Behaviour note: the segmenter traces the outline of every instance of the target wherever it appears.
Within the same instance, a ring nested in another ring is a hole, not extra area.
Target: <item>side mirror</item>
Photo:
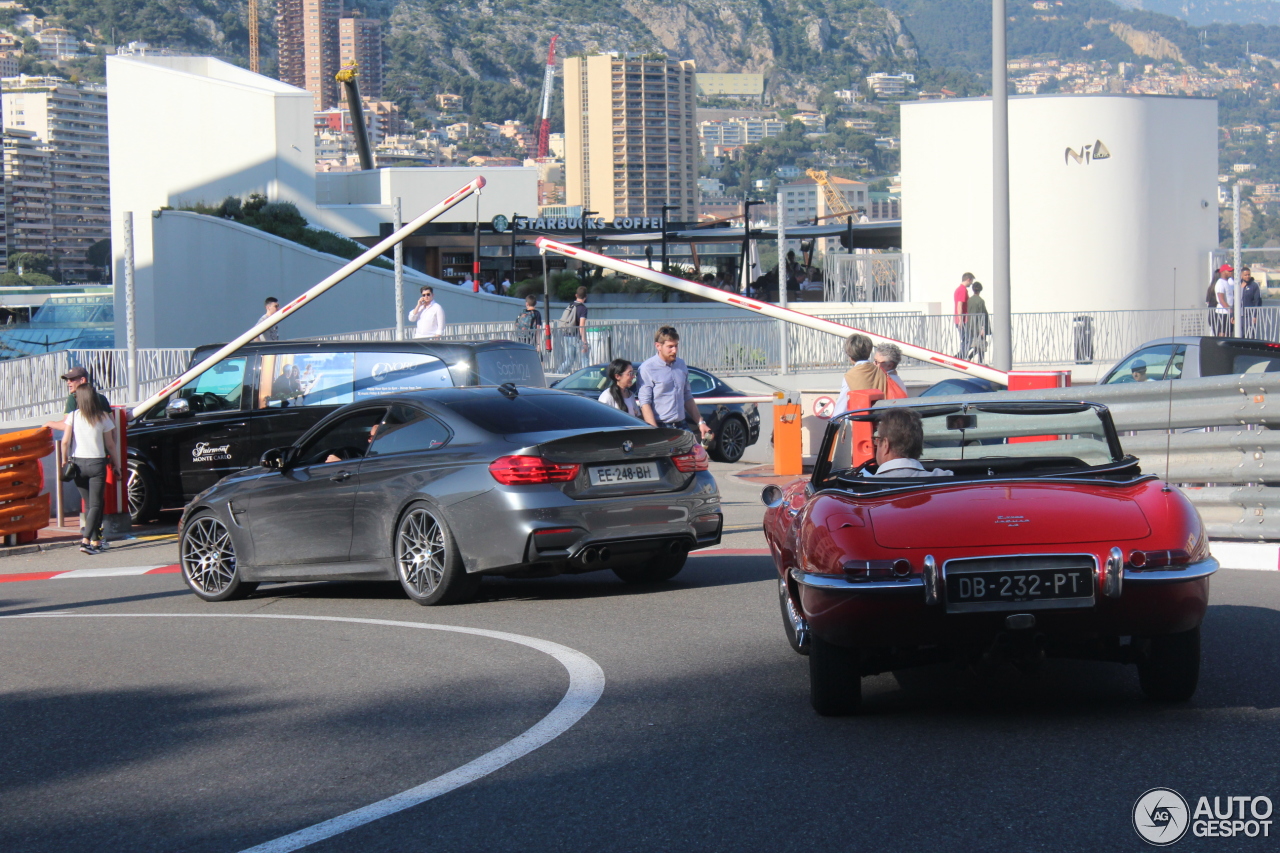
[[[168,402],[165,409],[167,418],[183,418],[190,417],[192,413],[189,402],[186,398],[178,397],[172,397]]]
[[[765,487],[761,494],[761,500],[768,508],[774,508],[780,505],[783,500],[783,491],[778,485],[770,484]]]
[[[278,448],[273,448],[264,452],[259,463],[261,467],[277,470],[283,470],[291,464],[296,453],[295,447],[290,446]]]

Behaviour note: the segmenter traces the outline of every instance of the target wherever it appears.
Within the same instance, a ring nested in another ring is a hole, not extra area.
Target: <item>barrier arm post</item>
[[[469,183],[351,261],[268,317],[264,318],[238,337],[175,379],[155,394],[132,407],[135,415],[144,412],[179,388],[201,375],[223,359],[354,273],[418,230],[423,226],[482,188],[486,182],[484,176],[478,176]]]
[[[854,333],[864,334],[875,343],[892,343],[898,346],[906,356],[962,373],[1007,385],[1009,373],[986,365],[961,360],[915,345],[895,340],[850,326],[810,316],[803,313],[741,295],[707,287],[632,263],[540,236],[535,242],[541,253],[550,251],[699,296],[826,333],[844,337]]]

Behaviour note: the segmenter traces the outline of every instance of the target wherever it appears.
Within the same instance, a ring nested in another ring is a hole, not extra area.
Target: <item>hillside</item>
[[[1280,2],[1276,0],[1116,0],[1120,5],[1169,15],[1180,18],[1194,25],[1200,25],[1217,22],[1222,23],[1280,25]]]

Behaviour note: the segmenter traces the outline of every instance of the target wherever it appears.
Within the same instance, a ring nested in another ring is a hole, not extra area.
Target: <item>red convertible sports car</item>
[[[861,701],[860,677],[944,660],[973,663],[992,658],[1028,666],[1047,656],[1136,663],[1142,690],[1150,698],[1169,701],[1189,700],[1197,687],[1200,659],[1200,626],[1207,607],[1210,575],[1217,570],[1199,514],[1180,491],[1139,468],[1138,459],[1123,453],[1108,411],[1098,404],[974,402],[908,406],[916,415],[913,470],[898,462],[878,477],[874,460],[886,408],[849,412],[830,421],[810,480],[765,488],[765,531],[779,574],[779,593],[785,631],[794,650],[809,657],[812,707],[821,715],[855,713]]]

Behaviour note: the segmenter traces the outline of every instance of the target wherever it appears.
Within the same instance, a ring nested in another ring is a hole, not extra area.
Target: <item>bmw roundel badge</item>
[[[633,442],[629,440],[625,440],[622,444],[622,451],[625,453],[630,453],[633,449]]]

